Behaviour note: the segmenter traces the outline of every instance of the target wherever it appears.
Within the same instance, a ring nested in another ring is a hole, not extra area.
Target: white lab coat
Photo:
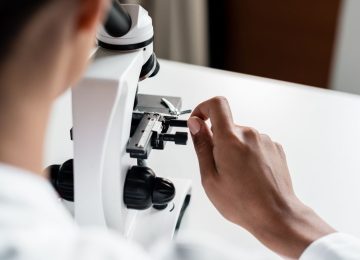
[[[101,229],[87,229],[76,226],[70,216],[58,201],[57,196],[48,182],[44,179],[17,168],[0,164],[0,260],[85,260],[123,260],[163,260],[167,259],[176,260],[213,260],[217,259],[228,260],[251,259],[245,255],[239,255],[224,247],[201,241],[193,244],[189,243],[155,243],[152,249],[145,251],[139,246],[126,240],[110,231]],[[320,239],[309,246],[301,256],[301,260],[317,260],[360,259],[360,241],[353,237],[340,233],[336,233]]]

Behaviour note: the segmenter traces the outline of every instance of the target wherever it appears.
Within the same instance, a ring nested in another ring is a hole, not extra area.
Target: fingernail
[[[188,126],[192,135],[195,135],[200,131],[201,127],[200,123],[199,123],[197,118],[192,117],[188,119]]]

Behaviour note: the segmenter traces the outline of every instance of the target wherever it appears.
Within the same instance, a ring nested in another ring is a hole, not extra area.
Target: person
[[[0,56],[0,230],[0,259],[138,259],[160,259],[140,247],[109,231],[79,228],[59,204],[55,193],[42,173],[42,162],[45,133],[51,107],[56,98],[80,78],[87,64],[89,54],[93,46],[97,25],[104,20],[109,4],[109,0],[13,0],[0,2]],[[199,105],[194,111],[188,122],[198,157],[203,187],[212,203],[225,218],[249,231],[266,246],[285,258],[318,259],[360,259],[360,242],[356,238],[337,232],[314,212],[300,201],[294,193],[283,148],[266,136],[251,128],[235,125],[226,98],[216,97]],[[174,247],[169,246],[169,253],[164,259],[211,259],[206,247],[194,255],[182,253]],[[206,125],[205,120],[211,120],[211,129]],[[225,255],[213,259],[226,259]]]

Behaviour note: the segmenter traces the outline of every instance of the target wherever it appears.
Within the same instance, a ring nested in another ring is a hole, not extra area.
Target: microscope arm
[[[130,132],[132,115],[139,77],[144,59],[142,50],[126,53],[116,53],[99,48],[94,56],[94,60],[82,81],[73,90],[73,117],[74,155],[75,161],[74,168],[75,174],[74,178],[75,190],[75,220],[83,225],[98,225],[111,227],[126,233],[124,227],[128,217],[126,207],[123,200],[123,184],[125,180],[125,174],[132,165],[136,165],[136,160],[131,160],[126,152],[126,147]]]

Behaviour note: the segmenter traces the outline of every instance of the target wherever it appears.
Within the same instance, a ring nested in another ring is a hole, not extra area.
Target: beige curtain
[[[172,60],[206,66],[209,62],[208,51],[208,24],[207,0],[123,0],[122,3],[138,3],[148,10],[153,19],[155,34],[155,50],[158,57]]]

